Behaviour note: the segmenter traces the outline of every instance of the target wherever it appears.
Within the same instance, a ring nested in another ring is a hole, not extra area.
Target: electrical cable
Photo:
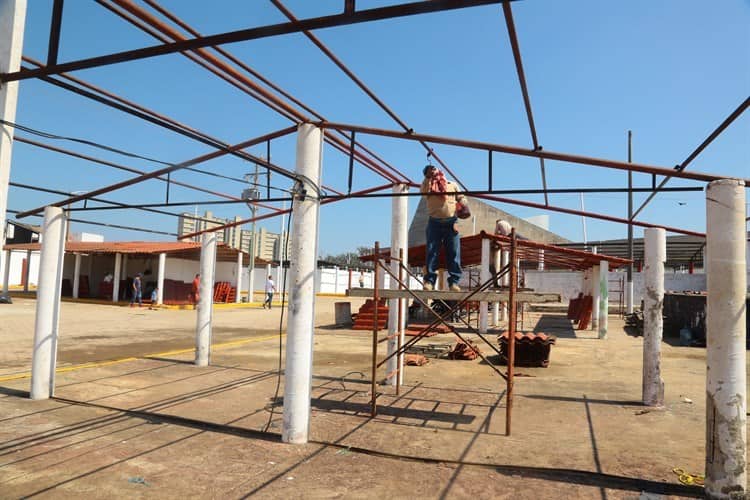
[[[126,151],[89,140],[59,135],[45,132],[2,119],[0,119],[0,124],[7,125],[30,134],[50,139],[64,140],[79,143],[125,156],[144,160],[168,166],[174,166],[174,164]]]
[[[90,221],[79,219],[71,219],[67,222],[73,222],[119,229],[143,232],[153,234],[157,234],[177,237],[180,236],[176,233],[154,230],[139,228],[128,226]],[[7,213],[17,214],[22,213],[21,211],[8,209]],[[45,217],[41,214],[31,214],[32,216],[41,218]]]
[[[282,266],[283,272],[282,286],[280,294],[282,299],[281,308],[281,314],[279,324],[278,362],[277,373],[277,379],[274,394],[270,408],[268,420],[263,432],[268,432],[275,412],[275,402],[278,400],[281,380],[282,360],[283,323],[285,307],[285,291],[287,287],[287,279],[288,267],[284,268],[283,265],[287,251],[287,245],[280,241],[281,252],[279,265]],[[290,232],[291,221],[295,211],[291,210],[287,221],[286,236],[287,243]],[[279,238],[284,239],[283,233]]]
[[[34,129],[30,127],[16,123],[0,119],[0,124],[8,125],[18,130],[34,135],[50,139],[69,141],[86,145],[132,158],[139,159],[167,166],[175,166],[175,164],[123,150],[85,139],[59,135]],[[192,167],[186,167],[182,169],[214,177],[226,179],[246,185],[248,183],[243,179],[229,176]]]

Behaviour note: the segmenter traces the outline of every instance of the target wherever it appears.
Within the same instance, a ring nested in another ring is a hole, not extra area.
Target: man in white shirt
[[[270,275],[269,275],[265,284],[265,288],[266,298],[263,304],[264,309],[268,304],[268,309],[271,309],[271,305],[274,292],[276,291],[275,284]]]

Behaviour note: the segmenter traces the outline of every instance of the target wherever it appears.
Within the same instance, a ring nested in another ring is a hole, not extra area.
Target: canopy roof
[[[545,268],[554,268],[572,270],[584,270],[597,265],[602,261],[607,261],[611,270],[631,262],[628,259],[543,243],[527,240],[517,239],[517,251],[522,264],[526,264],[544,262]],[[510,237],[492,235],[483,231],[478,234],[461,238],[461,262],[462,266],[480,265],[482,240],[486,238],[495,242],[504,249],[509,250],[510,246]],[[420,267],[425,265],[426,244],[409,248],[408,262],[410,266]],[[388,259],[390,255],[390,249],[381,249],[381,257]],[[360,256],[363,261],[370,261],[374,260],[374,255]],[[441,249],[440,260],[442,266],[445,262],[444,253]]]

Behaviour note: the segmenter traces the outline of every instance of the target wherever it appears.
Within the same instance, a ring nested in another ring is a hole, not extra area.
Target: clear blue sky
[[[746,0],[703,1],[695,0],[636,0],[627,2],[524,0],[512,5],[540,142],[546,150],[625,160],[627,129],[634,132],[634,161],[667,167],[677,165],[750,94],[750,2]],[[321,30],[316,34],[372,89],[417,132],[527,147],[532,145],[500,5]],[[234,144],[291,124],[287,121],[178,54],[77,72],[75,75]],[[38,129],[91,140],[170,162],[180,162],[209,151],[208,147],[37,80],[22,81],[16,122]],[[398,126],[302,35],[296,34],[224,46],[247,63],[331,120],[397,130]],[[93,2],[66,2],[59,61],[65,61],[150,45],[156,41]],[[330,204],[321,210],[320,254],[339,253],[380,241],[387,246],[390,236],[390,199],[370,201],[354,200]],[[69,191],[91,190],[133,176],[17,143],[10,181]],[[211,2],[165,0],[161,3],[205,35],[283,21],[283,17],[270,2],[229,0]],[[746,113],[688,167],[691,171],[750,178],[750,111]],[[700,231],[705,231],[705,193],[662,193],[639,215],[640,220]],[[626,172],[547,161],[548,187],[626,187]],[[418,143],[360,136],[360,140],[417,182],[427,158]],[[495,188],[541,188],[538,160],[495,154]],[[486,189],[486,153],[438,145],[435,150],[471,189]],[[29,0],[24,54],[45,61],[52,0]],[[76,217],[175,232],[177,219],[135,211],[77,212]],[[345,191],[348,158],[329,147],[324,150],[323,183]],[[127,203],[164,201],[164,183],[150,181],[106,196]],[[626,194],[587,194],[586,210],[626,217]],[[286,4],[299,18],[323,15],[340,10],[342,1],[287,0]],[[583,238],[580,218],[549,211],[551,230],[577,242]],[[22,211],[60,198],[11,187],[8,208]],[[588,240],[626,237],[626,226],[587,218]],[[182,171],[173,178],[238,195],[242,185]],[[125,158],[70,143],[55,144],[146,170],[161,168],[157,164]],[[272,143],[273,162],[294,170],[294,136]],[[253,167],[236,158],[223,158],[201,166],[227,175],[241,176]],[[104,233],[108,240],[164,239],[146,234],[77,225],[72,230]],[[370,172],[358,166],[353,187],[359,189],[385,183]],[[579,195],[550,195],[550,204],[579,209]],[[213,207],[215,215],[249,217],[249,209],[239,206]],[[173,187],[171,201],[203,200],[208,196]],[[512,205],[497,206],[522,218],[545,213]],[[397,3],[358,0],[358,9]],[[651,177],[635,175],[636,186],[650,186]],[[280,219],[261,224],[278,232]],[[702,185],[673,179],[668,186]],[[543,203],[541,194],[517,198]],[[290,184],[276,177],[277,186],[285,188]],[[416,209],[417,198],[410,200],[410,214]],[[251,152],[262,155],[266,147],[255,147]]]

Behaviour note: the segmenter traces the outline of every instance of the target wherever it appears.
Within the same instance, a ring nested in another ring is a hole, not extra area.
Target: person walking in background
[[[271,306],[274,292],[276,291],[275,284],[270,275],[269,275],[265,284],[265,288],[266,298],[263,304],[264,310],[267,304],[269,309],[271,309]]]
[[[190,300],[192,304],[197,304],[199,301],[200,278],[200,274],[196,274],[194,279],[192,282],[191,292],[190,296]]]
[[[136,299],[140,308],[142,305],[142,282],[141,273],[137,273],[134,279],[133,278],[132,289],[130,307],[134,307]]]
[[[149,308],[150,309],[157,309],[158,295],[158,287],[156,287],[152,290],[151,295],[151,302]]]
[[[423,170],[424,178],[420,190],[426,202],[429,217],[426,229],[426,272],[423,286],[424,290],[433,290],[437,279],[438,259],[441,246],[445,248],[446,256],[446,266],[449,274],[448,283],[450,291],[461,291],[458,283],[462,275],[460,252],[460,237],[456,226],[457,222],[456,208],[457,202],[466,205],[466,197],[459,193],[456,185],[446,179],[443,173],[432,165],[427,165]]]

